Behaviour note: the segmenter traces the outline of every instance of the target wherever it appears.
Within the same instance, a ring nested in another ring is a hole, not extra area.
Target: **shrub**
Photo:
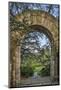
[[[21,66],[21,76],[26,78],[33,75],[33,71],[32,67],[28,66]]]
[[[38,74],[41,76],[49,76],[50,74],[50,66],[49,65],[47,66],[41,70],[40,70]]]

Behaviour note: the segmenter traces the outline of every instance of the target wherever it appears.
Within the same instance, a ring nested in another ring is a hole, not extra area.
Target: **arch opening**
[[[41,83],[42,85],[42,82],[48,83],[47,82],[49,83],[47,84],[51,83],[51,66],[50,68],[51,64],[52,49],[52,43],[53,41],[51,37],[50,38],[51,34],[50,35],[49,37],[49,33],[45,32],[45,30],[38,28],[33,28],[33,25],[31,28],[33,29],[27,33],[26,34],[24,37],[23,42],[22,40],[21,55],[21,66],[20,68],[21,72],[20,70],[21,74],[21,77],[22,81],[21,79],[22,84],[21,82],[22,86],[24,84],[36,84],[34,83],[38,84]],[[40,79],[43,78],[42,80]],[[28,81],[29,79],[29,83]]]

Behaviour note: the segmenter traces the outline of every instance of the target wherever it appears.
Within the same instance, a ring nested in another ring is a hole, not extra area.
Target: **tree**
[[[36,32],[31,32],[27,34],[23,41],[22,50],[21,55],[22,53],[22,62],[21,60],[22,67],[21,68],[25,67],[24,66],[29,68],[30,66],[32,69],[33,74],[34,72],[38,72],[38,74],[40,74],[39,71],[40,73],[42,69],[48,67],[50,64],[50,57],[51,53],[50,52],[51,48],[50,44],[51,45],[49,40],[45,34],[44,33]],[[26,73],[24,71],[23,69],[23,73]],[[47,47],[47,43],[49,43],[48,45]],[[44,41],[44,42],[41,41],[45,40]],[[45,72],[47,72],[46,69]],[[48,70],[49,72],[49,69]]]
[[[42,10],[47,12],[51,14],[56,17],[60,16],[59,15],[59,6],[58,5],[48,4],[43,4],[37,3],[39,4],[35,3],[24,3],[14,2],[10,2],[9,4],[9,8],[10,14],[14,16],[21,13],[25,10],[29,9],[30,10]]]

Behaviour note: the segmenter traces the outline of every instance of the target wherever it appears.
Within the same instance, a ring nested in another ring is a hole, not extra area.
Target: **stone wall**
[[[27,11],[23,12],[23,13],[16,16],[15,19],[18,23],[19,22],[20,25],[19,25],[18,29],[15,29],[14,25],[13,28],[14,26],[14,30],[11,30],[10,28],[10,64],[9,64],[11,69],[10,70],[10,85],[8,86],[13,87],[19,87],[21,78],[20,77],[20,69],[21,55],[21,51],[20,53],[21,49],[22,41],[27,32],[30,32],[33,28],[35,31],[34,27],[35,28],[39,29],[40,33],[42,29],[42,32],[46,33],[49,37],[51,39],[52,49],[51,64],[51,68],[50,73],[52,81],[55,76],[58,77],[57,71],[58,72],[56,68],[57,68],[57,63],[55,62],[58,62],[58,58],[56,58],[56,55],[58,51],[58,38],[59,40],[58,33],[59,33],[58,28],[59,27],[58,22],[55,18],[46,12],[40,11]],[[11,25],[10,27],[12,27]]]

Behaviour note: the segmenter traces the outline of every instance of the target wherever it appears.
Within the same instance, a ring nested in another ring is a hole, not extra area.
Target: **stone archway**
[[[52,44],[52,52],[51,61],[51,65],[52,65],[50,74],[51,76],[51,80],[54,80],[56,77],[56,79],[58,78],[57,69],[57,63],[56,63],[58,59],[56,57],[58,50],[58,37],[59,39],[58,35],[58,31],[59,33],[58,28],[58,21],[52,16],[46,12],[40,11],[26,11],[21,14],[16,16],[15,19],[17,22],[21,23],[21,26],[20,24],[19,29],[14,29],[14,30],[10,32],[10,63],[11,61],[10,68],[10,87],[20,87],[20,78],[21,80],[20,75],[20,67],[21,57],[21,53],[20,53],[22,41],[24,37],[28,31],[31,31],[31,28],[38,28],[40,32],[41,28],[42,28],[42,32],[45,32],[51,40]]]

